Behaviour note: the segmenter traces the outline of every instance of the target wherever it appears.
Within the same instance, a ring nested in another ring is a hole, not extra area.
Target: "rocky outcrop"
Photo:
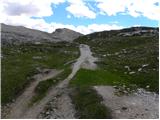
[[[121,30],[121,33],[118,34],[118,36],[125,36],[123,37],[128,36],[152,36],[157,35],[157,37],[159,33],[159,29],[158,28],[148,27],[133,27],[131,28],[129,30],[129,28]]]
[[[51,33],[44,32],[37,30],[26,28],[22,26],[13,26],[2,24],[1,25],[1,41],[2,45],[7,44],[13,44],[30,43],[35,43],[35,45],[38,41],[38,43],[49,42],[55,42],[64,41],[71,42],[78,37],[82,35],[82,34],[76,32],[65,28],[63,29],[57,29],[55,32]]]
[[[61,28],[63,29],[56,29],[55,32],[52,33],[52,37],[58,38],[59,39],[63,41],[68,41],[68,42],[72,41],[78,37],[83,35],[82,34],[74,31],[66,28]]]

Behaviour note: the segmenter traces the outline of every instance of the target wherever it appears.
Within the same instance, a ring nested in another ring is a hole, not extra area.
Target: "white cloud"
[[[65,0],[2,0],[0,1],[1,7],[0,12],[3,13],[4,13],[9,16],[18,16],[25,15],[30,17],[34,16],[35,17],[40,17],[49,16],[53,14],[53,10],[52,9],[51,4],[59,4],[65,2]]]
[[[58,4],[63,3],[67,0],[51,0],[51,2],[54,4]],[[43,1],[44,1],[45,0],[43,0]]]
[[[122,3],[122,0],[95,0],[98,2],[97,7],[101,10],[102,14],[104,11],[106,14],[110,16],[115,15],[119,12],[124,12],[125,10],[125,5],[127,4],[125,0],[125,2],[123,1]]]
[[[143,16],[153,20],[158,20],[159,22],[160,18],[160,0],[96,0],[97,4],[97,6],[100,10],[100,13],[107,14],[109,16],[117,15],[118,13],[132,15],[130,16],[136,17]]]
[[[123,27],[124,26],[119,26],[115,24],[109,25],[111,24],[91,24],[92,25],[88,25],[87,29],[88,27],[89,30],[94,32],[108,30],[113,30],[122,29]]]
[[[119,26],[114,24],[110,25],[111,24],[91,24],[86,26],[82,25],[76,26],[67,24],[55,23],[51,23],[50,26],[51,30],[50,28],[50,32],[53,32],[55,29],[60,28],[67,28],[81,33],[86,34],[87,34],[100,31],[109,30],[113,30],[125,28],[123,26]]]
[[[81,25],[75,26],[70,24],[56,23],[55,22],[49,23],[45,22],[42,18],[34,19],[24,16],[11,16],[13,17],[8,17],[8,18],[4,20],[6,21],[1,23],[3,23],[11,25],[24,26],[28,28],[35,29],[48,32],[50,33],[54,31],[55,29],[60,28],[67,28],[84,34],[88,34],[94,32],[106,30],[120,29],[124,27],[123,26],[119,26],[115,24],[109,25],[111,24],[91,24],[87,26]]]
[[[133,25],[133,27],[139,27],[143,25],[135,24],[137,25]]]
[[[71,17],[71,15],[67,15],[67,18],[70,19]]]
[[[118,24],[120,22],[116,21],[111,21],[110,23],[114,24]]]
[[[52,15],[53,13],[53,11],[51,7],[51,4],[59,4],[63,2],[65,2],[65,0],[19,0],[1,0],[1,5],[0,12],[1,14],[0,23],[3,23],[11,25],[25,26],[25,27],[33,29],[37,29],[42,31],[53,32],[55,29],[60,28],[66,28],[74,30],[81,33],[86,34],[97,31],[100,31],[112,29],[118,29],[122,26],[103,24],[91,24],[87,26],[82,25],[76,26],[68,24],[58,23],[53,22],[51,23],[47,23],[43,18],[43,17]],[[70,4],[70,6],[66,8],[68,10],[74,15],[78,17],[82,17],[95,18],[96,16],[96,14],[89,9],[82,0],[68,0],[68,1]],[[72,17],[69,14],[68,13],[68,18]],[[37,17],[36,19],[32,17]],[[73,8],[73,12],[72,10]]]
[[[87,6],[82,0],[67,0],[70,4],[66,9],[67,11],[74,15],[74,16],[79,18],[80,17],[84,17],[92,19],[96,18],[96,12],[95,14],[92,10],[88,9],[90,8],[88,7]]]
[[[160,18],[160,1],[158,0],[136,0],[132,1],[132,2],[130,6],[128,6],[129,14],[132,15],[131,12],[136,13],[137,13],[138,16],[144,16],[148,18],[154,20],[158,20],[159,22]],[[155,5],[155,3],[159,3],[159,6]]]

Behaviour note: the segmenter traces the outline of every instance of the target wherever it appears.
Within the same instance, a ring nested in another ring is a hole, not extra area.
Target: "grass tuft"
[[[72,100],[74,105],[75,105],[75,109],[77,110],[76,117],[80,119],[104,119],[111,118],[111,115],[110,110],[105,107],[102,103],[102,99],[98,94],[97,96],[96,90],[95,92],[92,88],[88,87],[76,87],[71,95]]]

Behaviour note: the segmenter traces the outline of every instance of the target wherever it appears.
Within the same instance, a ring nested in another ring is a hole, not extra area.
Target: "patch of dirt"
[[[138,89],[137,92],[132,93],[132,94],[120,96],[115,95],[115,91],[117,90],[111,86],[94,86],[94,88],[98,93],[100,95],[103,97],[104,101],[103,101],[106,106],[112,111],[112,114],[113,118],[122,119],[158,119],[159,115],[159,95],[153,92],[148,92],[143,89]]]
[[[74,119],[75,111],[74,107],[68,94],[71,91],[66,90],[66,91],[61,94],[60,94],[53,98],[52,99],[45,107],[45,108],[40,114],[38,117],[40,119],[66,119],[64,118],[70,119]]]

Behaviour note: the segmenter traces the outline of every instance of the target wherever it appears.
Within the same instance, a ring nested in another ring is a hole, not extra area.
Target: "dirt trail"
[[[72,69],[72,73],[64,80],[61,82],[56,86],[52,87],[44,98],[40,101],[34,104],[31,108],[27,109],[28,110],[24,112],[25,107],[29,100],[33,95],[33,89],[36,87],[37,83],[33,83],[32,87],[27,88],[27,89],[21,97],[20,95],[20,100],[16,101],[15,105],[12,110],[11,115],[9,115],[9,118],[37,118],[39,114],[43,111],[47,103],[52,100],[52,98],[56,97],[59,95],[62,97],[57,101],[58,103],[56,104],[59,104],[58,108],[56,111],[57,113],[61,113],[61,115],[57,118],[64,118],[65,115],[65,118],[75,118],[73,117],[74,112],[72,111],[75,111],[71,104],[70,106],[69,103],[70,99],[67,92],[64,92],[68,90],[67,85],[68,87],[69,82],[74,76],[80,68],[94,69],[96,68],[96,64],[94,64],[94,61],[96,61],[96,58],[92,57],[92,53],[88,45],[81,44],[80,47],[80,56],[74,64]],[[55,116],[57,116],[56,115],[55,111],[52,115],[52,117]],[[70,113],[73,113],[71,117],[70,114]],[[66,101],[62,100],[65,99]],[[27,93],[27,97],[26,95]]]
[[[143,89],[138,89],[138,91],[129,95],[118,96],[116,95],[115,94],[116,89],[111,86],[96,86],[94,87],[98,93],[99,94],[103,97],[104,101],[104,103],[107,107],[111,109],[112,113],[112,117],[116,119],[156,119],[158,118],[159,110],[159,95],[155,93],[151,92],[148,92]]]
[[[23,94],[19,96],[13,104],[12,103],[10,107],[11,109],[9,115],[5,116],[8,118],[20,118],[20,115],[21,117],[26,110],[27,110],[29,102],[30,102],[31,98],[35,95],[34,90],[36,86],[37,86],[40,81],[42,81],[55,77],[57,75],[61,72],[63,71],[60,71],[53,69],[54,70],[48,69],[48,73],[41,73],[34,76],[33,77],[34,81],[32,82],[28,88],[26,88]]]
[[[66,88],[65,91],[62,91],[64,92],[60,94],[55,97],[52,98],[47,104],[43,110],[38,116],[38,119],[67,119],[65,118],[69,119],[73,119],[75,118],[75,114],[76,110],[74,109],[74,105],[72,103],[70,96],[68,95],[71,91],[70,90]]]
[[[84,67],[90,69],[95,69],[96,67],[96,66],[93,62],[97,59],[93,57],[92,56],[92,51],[91,53],[90,49],[88,45],[81,44],[80,47],[80,57],[76,60],[78,61],[74,63],[71,74],[63,81],[58,84],[57,86],[53,87],[41,101],[33,106],[33,107],[29,109],[31,110],[28,110],[28,112],[24,114],[23,118],[37,118],[38,116],[43,110],[45,106],[52,98],[57,96],[58,95],[62,95],[64,92],[66,95],[68,94],[63,91],[67,91],[67,87],[69,83],[69,82],[74,76],[81,67]],[[71,109],[70,107],[68,108],[69,109],[65,108],[63,109],[67,109],[67,110],[63,113],[65,114],[70,113],[74,108]],[[88,63],[87,67],[86,65],[85,67],[84,63]],[[69,118],[69,116],[66,116],[66,118]],[[67,103],[68,102],[64,103],[67,104]]]

